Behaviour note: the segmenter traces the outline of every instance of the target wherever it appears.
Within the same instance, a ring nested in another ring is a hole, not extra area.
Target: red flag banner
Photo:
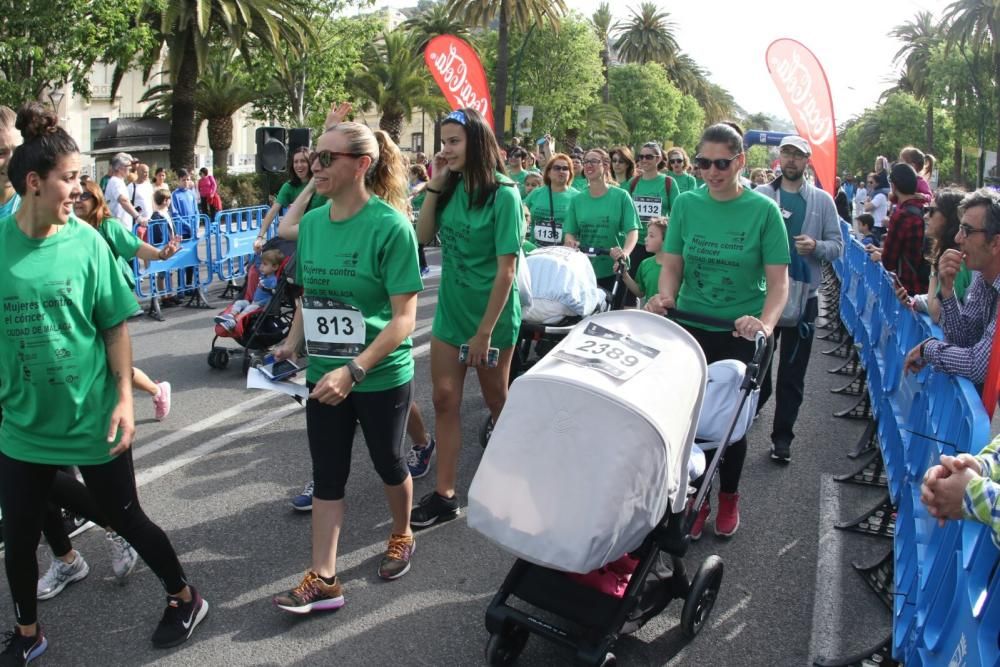
[[[479,58],[474,49],[466,41],[451,35],[440,35],[430,40],[424,52],[425,61],[439,87],[453,109],[468,107],[477,109],[492,127],[493,123],[493,116],[487,78]]]
[[[793,119],[798,134],[808,141],[812,148],[811,163],[818,179],[823,188],[835,196],[834,183],[837,161],[837,146],[833,107],[828,80],[820,63],[813,53],[799,42],[791,39],[778,39],[768,47],[766,54],[767,67]]]

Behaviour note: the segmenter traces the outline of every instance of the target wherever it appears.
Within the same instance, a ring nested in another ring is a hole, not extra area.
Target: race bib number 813
[[[365,349],[366,329],[363,314],[355,307],[328,298],[304,296],[302,300],[303,305],[302,313],[307,352],[308,356],[341,358],[348,357],[355,357]]]

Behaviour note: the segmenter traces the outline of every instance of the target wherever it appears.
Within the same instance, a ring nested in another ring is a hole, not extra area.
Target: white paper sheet
[[[273,381],[264,374],[259,368],[251,367],[247,375],[247,389],[261,389],[274,391],[302,399],[308,398],[309,390],[304,384],[288,381]]]

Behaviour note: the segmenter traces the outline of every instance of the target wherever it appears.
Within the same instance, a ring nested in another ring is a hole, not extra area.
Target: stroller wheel
[[[209,352],[208,359],[208,365],[212,368],[220,370],[227,368],[229,361],[229,352],[223,348],[214,348]]]
[[[723,576],[723,561],[716,555],[710,555],[700,566],[692,582],[681,613],[681,628],[684,635],[689,639],[694,638],[701,630],[709,617],[716,600]]]
[[[484,450],[487,446],[492,434],[494,426],[493,420],[491,415],[487,415],[486,419],[482,423],[479,430],[479,441]]]
[[[491,634],[486,646],[486,660],[488,665],[495,666],[512,664],[522,652],[530,636],[529,631],[518,626],[510,630],[506,629],[500,633]]]
[[[605,656],[603,660],[599,665],[599,667],[612,667],[617,665],[617,660],[616,656],[612,653],[608,652]]]

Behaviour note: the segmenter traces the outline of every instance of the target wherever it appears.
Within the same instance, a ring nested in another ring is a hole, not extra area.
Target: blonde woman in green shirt
[[[438,461],[435,490],[423,497],[411,514],[411,525],[420,528],[458,517],[459,505],[455,488],[461,437],[460,411],[467,368],[475,367],[484,399],[495,422],[505,404],[513,347],[519,332],[521,313],[515,282],[516,265],[524,235],[523,207],[517,187],[505,176],[495,136],[478,111],[468,108],[452,112],[441,122],[442,152],[436,157],[432,179],[425,189],[426,198],[418,223],[418,239],[427,243],[438,233],[441,240],[442,274],[431,342],[431,362]]]

